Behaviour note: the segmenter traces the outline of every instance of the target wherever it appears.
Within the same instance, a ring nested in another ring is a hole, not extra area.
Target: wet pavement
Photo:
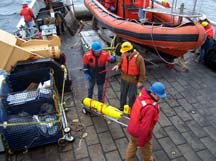
[[[147,79],[143,85],[148,88],[154,81],[162,81],[166,86],[168,95],[166,99],[160,101],[161,112],[159,122],[154,130],[153,141],[153,149],[155,161],[216,161],[216,82],[216,73],[212,71],[203,65],[191,61],[188,63],[189,73],[180,73],[174,70],[169,70],[166,66],[162,64],[158,67],[151,66],[147,66]],[[23,161],[111,161],[120,161],[124,160],[129,137],[125,128],[115,123],[109,123],[100,116],[90,115],[86,115],[82,113],[82,106],[81,101],[87,94],[87,82],[84,78],[84,74],[80,70],[82,67],[82,53],[81,42],[78,36],[73,37],[66,35],[63,42],[62,49],[67,56],[67,65],[72,82],[72,93],[67,93],[65,98],[69,123],[72,127],[72,133],[76,138],[75,142],[61,146],[54,144],[32,149],[25,153],[20,153],[13,156],[10,160]],[[114,106],[119,107],[120,84],[120,75],[111,77],[109,87],[107,93],[105,102]],[[86,137],[82,137],[84,133],[88,133]],[[136,161],[140,160],[138,154]],[[93,98],[98,98],[95,94]]]

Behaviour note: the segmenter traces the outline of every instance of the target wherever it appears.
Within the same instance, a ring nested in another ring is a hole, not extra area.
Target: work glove
[[[116,62],[116,57],[114,56],[110,56],[110,62],[112,63]]]
[[[119,68],[118,64],[117,66],[116,64],[112,69],[112,70],[117,71]]]
[[[86,73],[85,75],[85,79],[88,80],[92,79],[91,78],[91,76],[90,75]]]

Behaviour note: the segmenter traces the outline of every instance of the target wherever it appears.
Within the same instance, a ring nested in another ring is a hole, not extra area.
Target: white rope
[[[152,31],[151,29],[152,32],[150,33],[153,46],[157,54],[161,60],[168,64],[177,64],[174,62],[169,62],[162,57],[158,51],[154,41],[153,38],[153,29],[154,25],[153,27],[154,23],[152,23],[152,29],[151,27]]]

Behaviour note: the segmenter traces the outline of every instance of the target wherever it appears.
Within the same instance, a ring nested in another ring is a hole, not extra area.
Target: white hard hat
[[[199,20],[203,21],[203,20],[207,19],[207,16],[204,14],[203,13],[201,17],[199,17]]]
[[[28,4],[26,0],[22,0],[22,4]]]

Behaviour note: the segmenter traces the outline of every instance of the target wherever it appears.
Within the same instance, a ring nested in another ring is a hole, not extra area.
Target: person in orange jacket
[[[20,11],[20,15],[24,17],[25,25],[29,28],[30,32],[31,35],[29,36],[33,36],[34,34],[34,30],[33,25],[34,27],[34,21],[35,17],[33,13],[31,8],[29,8],[27,2],[24,0],[22,3],[22,10]]]
[[[106,63],[109,62],[114,63],[116,60],[115,56],[112,56],[107,52],[103,50],[102,49],[102,45],[100,42],[96,41],[92,43],[91,48],[90,50],[85,53],[83,57],[83,61],[85,77],[88,81],[88,97],[92,99],[93,91],[96,82],[98,89],[98,101],[102,101],[103,91],[104,84],[105,82],[106,72],[102,72],[106,69]]]
[[[165,87],[163,83],[159,82],[154,82],[151,86],[149,90],[142,88],[140,94],[138,95],[134,104],[131,111],[130,118],[128,125],[128,129],[127,130],[130,135],[130,139],[126,153],[126,156],[125,161],[134,161],[136,154],[136,150],[139,149],[141,153],[141,155],[142,161],[153,161],[152,150],[152,135],[154,127],[158,121],[159,117],[159,111],[160,113],[158,102],[160,98],[165,98],[166,96]]]
[[[199,58],[199,62],[202,62],[200,63],[204,62],[205,58],[209,48],[213,46],[214,44],[214,40],[215,30],[214,28],[206,18],[205,20],[204,20],[200,22],[203,27],[204,27],[206,34],[207,38],[206,36],[206,41],[204,43],[201,47],[200,55]]]
[[[126,106],[127,102],[127,95],[129,99],[129,101],[128,105],[129,105],[131,108],[136,98],[137,92],[137,88],[138,88],[142,87],[142,83],[143,83],[146,77],[145,76],[145,65],[143,57],[141,56],[139,52],[135,50],[131,42],[125,41],[127,42],[122,43],[120,52],[122,53],[121,59],[120,60],[113,68],[113,70],[118,70],[120,67],[121,71],[121,84],[120,103],[120,110],[124,111],[123,110],[125,104]]]

